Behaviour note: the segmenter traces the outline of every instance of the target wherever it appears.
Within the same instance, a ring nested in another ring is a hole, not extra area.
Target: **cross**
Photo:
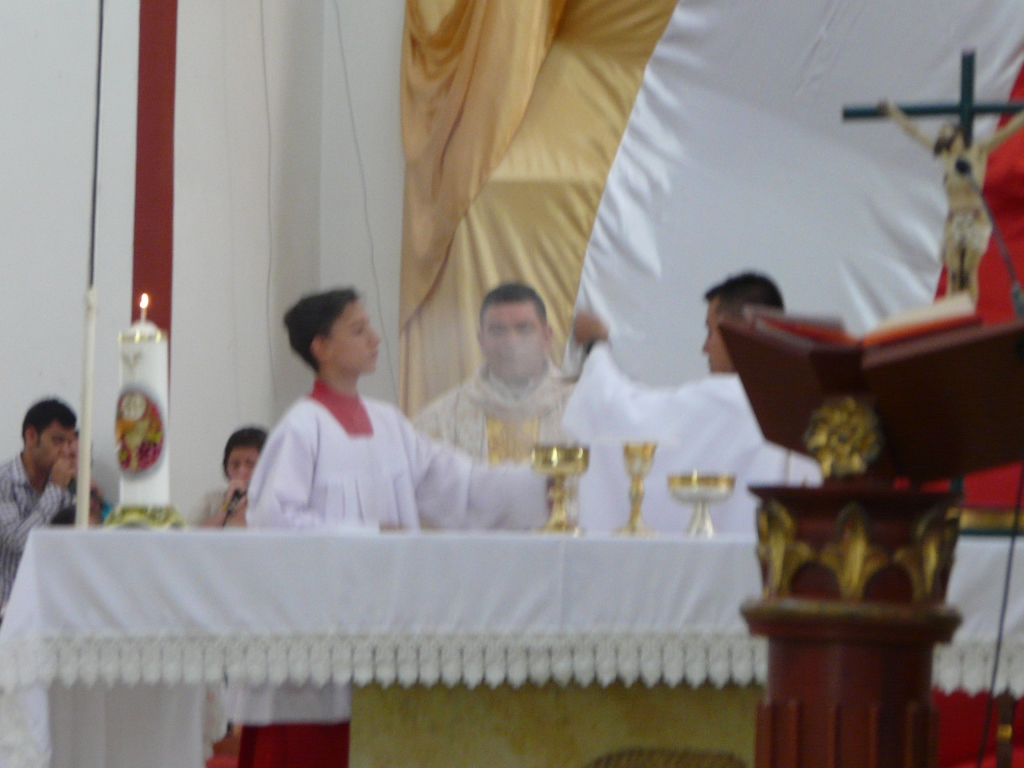
[[[975,102],[974,97],[975,75],[975,50],[963,50],[961,61],[961,94],[959,103],[927,103],[904,105],[897,105],[908,116],[958,115],[965,146],[971,146],[972,140],[974,118],[979,115],[996,114],[1013,114],[1024,110],[1024,101],[1004,102]],[[888,117],[877,105],[844,107],[842,115],[844,120]]]
[[[132,353],[126,352],[121,353],[122,361],[128,371],[128,375],[131,379],[135,377],[135,370],[142,357],[142,353],[137,351]]]

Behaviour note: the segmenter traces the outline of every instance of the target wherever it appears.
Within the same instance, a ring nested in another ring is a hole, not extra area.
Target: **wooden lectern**
[[[723,337],[765,438],[786,448],[815,456],[826,478],[822,487],[757,487],[759,547],[764,587],[763,599],[744,605],[743,613],[752,632],[769,639],[767,688],[758,713],[756,755],[757,768],[892,767],[925,768],[937,764],[937,718],[930,701],[933,644],[950,640],[960,616],[943,604],[958,533],[958,521],[949,514],[959,500],[955,494],[920,490],[920,483],[964,474],[1019,459],[1024,441],[1024,321],[961,329],[873,348],[787,337],[742,321],[723,321]]]

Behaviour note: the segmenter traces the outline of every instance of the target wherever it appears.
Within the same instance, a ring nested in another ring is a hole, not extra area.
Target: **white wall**
[[[188,512],[203,492],[221,483],[220,460],[224,442],[233,429],[248,423],[271,425],[294,399],[309,389],[313,376],[289,349],[281,321],[284,310],[305,292],[344,283],[357,285],[385,338],[377,374],[367,380],[363,393],[394,401],[397,393],[398,297],[403,172],[398,101],[400,52],[404,5],[402,0],[372,3],[349,0],[257,2],[242,0],[179,0],[175,153],[175,247],[171,385],[172,501]]]
[[[283,310],[304,292],[342,283],[359,285],[385,338],[378,373],[366,382],[365,393],[394,401],[397,388],[397,309],[403,170],[399,123],[398,90],[403,0],[255,3],[244,0],[181,0],[179,4],[175,154],[175,252],[170,421],[173,503],[188,511],[202,492],[220,482],[219,458],[228,433],[244,423],[271,424],[291,401],[309,387],[311,375],[288,349],[281,322]],[[0,461],[20,451],[20,424],[27,406],[42,396],[58,395],[79,411],[83,304],[89,219],[97,5],[43,0],[0,4],[0,404]],[[131,302],[138,27],[138,0],[107,0],[100,200],[97,243],[98,331],[96,374],[96,471],[108,495],[116,499],[117,481],[112,432],[118,373],[116,332],[129,324]]]
[[[0,2],[0,461],[6,461],[21,449],[20,426],[27,407],[42,396],[57,395],[80,411],[83,320],[91,192],[97,32],[97,2],[71,3],[60,0]],[[108,494],[115,493],[117,484],[113,442],[114,407],[118,383],[116,333],[130,322],[138,39],[138,0],[107,0],[103,71],[102,136],[97,234],[96,281],[99,298],[96,365],[95,458],[96,476]]]
[[[399,108],[400,59],[404,11],[404,0],[380,0],[370,3],[347,0],[325,0],[324,15],[323,74],[320,181],[320,286],[356,285],[383,336],[376,374],[366,379],[363,394],[397,402],[399,352],[399,282],[404,171]]]

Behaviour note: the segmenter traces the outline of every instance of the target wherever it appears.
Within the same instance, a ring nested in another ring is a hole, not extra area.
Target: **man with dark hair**
[[[476,376],[445,394],[426,408],[414,421],[416,428],[430,437],[460,449],[475,459],[493,464],[526,462],[535,443],[561,441],[565,437],[561,430],[561,419],[573,387],[558,372],[550,361],[551,330],[543,300],[532,287],[520,283],[505,283],[491,290],[483,299],[479,317],[478,340],[485,362]]]
[[[577,439],[591,444],[590,469],[580,482],[581,524],[589,530],[613,530],[625,521],[625,504],[622,519],[596,519],[592,516],[609,509],[606,498],[627,498],[627,479],[622,470],[621,448],[609,451],[606,444],[614,440],[656,441],[658,446],[644,504],[645,519],[656,529],[666,531],[685,530],[689,517],[668,495],[666,475],[684,472],[728,473],[736,476],[736,492],[713,513],[716,529],[753,538],[755,499],[746,489],[749,483],[782,484],[795,481],[812,482],[818,479],[816,464],[765,442],[720,334],[718,325],[724,316],[742,317],[746,307],[757,306],[783,310],[782,295],[770,278],[748,271],[717,284],[705,292],[707,336],[703,347],[711,375],[675,388],[651,388],[632,381],[619,370],[613,358],[608,326],[596,315],[580,310],[574,322],[574,338],[579,345],[591,350],[562,425]]]
[[[708,289],[703,296],[706,302],[717,300],[722,310],[738,316],[742,314],[742,309],[748,305],[771,307],[782,310],[784,306],[782,295],[775,283],[767,276],[752,272],[746,272],[730,277]]]
[[[781,292],[769,277],[753,272],[745,272],[728,278],[708,289],[703,296],[707,304],[706,325],[707,335],[702,350],[707,356],[710,373],[735,373],[734,367],[719,331],[719,322],[724,316],[743,318],[745,307],[754,306],[783,310],[784,304]],[[609,328],[597,315],[582,309],[575,318],[573,333],[576,342],[588,349],[598,342],[609,340]]]
[[[524,283],[508,282],[499,285],[488,292],[482,300],[479,320],[482,328],[485,324],[485,315],[491,306],[502,304],[509,304],[532,303],[537,317],[542,324],[547,322],[546,306],[538,293],[530,286]]]
[[[228,439],[223,452],[222,469],[228,481],[228,488],[211,491],[203,497],[197,510],[189,522],[203,527],[221,528],[228,526],[246,526],[247,491],[254,470],[267,437],[267,431],[261,427],[250,426],[241,428],[232,433]]]
[[[358,379],[375,369],[379,339],[355,290],[338,290],[304,297],[284,317],[292,347],[317,374],[312,392],[295,403],[271,431],[250,484],[249,528],[280,528],[319,531],[437,528],[534,528],[546,519],[545,482],[527,467],[490,467],[477,465],[458,452],[419,435],[396,407],[359,396]],[[348,721],[350,714],[350,688],[332,685],[235,688],[230,691],[232,721],[250,726],[243,730],[240,768],[251,765],[316,767],[347,765]],[[269,725],[276,722],[304,725]]]
[[[76,471],[72,454],[72,444],[75,438],[76,415],[68,406],[56,399],[47,399],[36,403],[27,412],[22,424],[23,450],[20,455],[0,466],[0,605],[6,604],[27,538],[33,528],[50,522],[60,511],[75,501],[67,488]]]
[[[707,336],[703,349],[708,358],[709,369],[713,373],[734,373],[735,370],[719,330],[719,320],[726,316],[742,318],[744,309],[749,306],[757,306],[783,310],[784,304],[780,291],[770,278],[756,273],[746,272],[727,279],[709,289],[704,296],[708,305],[706,318]]]

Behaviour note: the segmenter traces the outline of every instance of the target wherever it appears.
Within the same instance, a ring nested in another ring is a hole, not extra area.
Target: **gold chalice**
[[[626,442],[623,447],[623,451],[626,468],[631,480],[629,492],[630,505],[630,517],[626,525],[618,529],[616,533],[622,535],[650,535],[656,532],[642,521],[641,510],[642,502],[644,495],[644,478],[650,473],[657,444],[653,442]]]
[[[587,470],[589,462],[589,449],[583,446],[563,445],[536,445],[531,452],[531,462],[534,469],[550,478],[549,497],[551,501],[551,511],[548,523],[540,530],[544,532],[579,534],[580,530],[575,521],[570,521],[567,514],[566,503],[567,496],[566,481],[568,477],[581,475]]]
[[[712,538],[715,532],[710,513],[711,504],[718,503],[726,500],[734,490],[735,476],[727,474],[701,474],[694,471],[689,474],[672,475],[668,477],[668,485],[671,495],[680,503],[693,505],[694,509],[687,531],[687,535],[700,538]]]

